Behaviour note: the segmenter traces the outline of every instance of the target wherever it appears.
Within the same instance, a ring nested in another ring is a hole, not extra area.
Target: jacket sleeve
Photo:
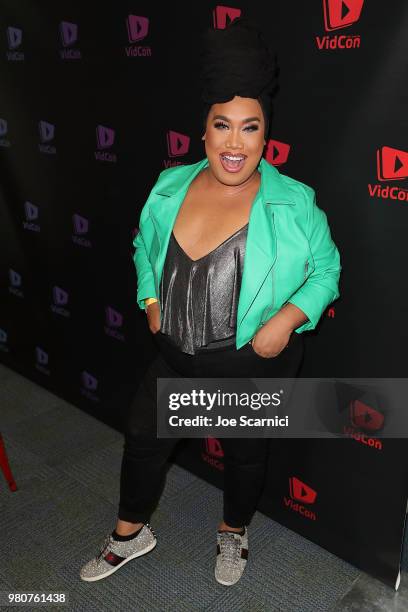
[[[144,299],[150,297],[157,297],[156,293],[153,270],[147,254],[145,240],[143,236],[146,236],[153,231],[152,222],[149,212],[149,204],[147,201],[141,212],[139,223],[139,230],[133,240],[133,245],[135,249],[133,260],[136,267],[137,277],[137,302],[141,310],[144,309]]]
[[[338,286],[341,268],[339,251],[333,241],[325,212],[317,206],[315,191],[311,187],[308,197],[308,216],[307,229],[310,247],[314,261],[315,269],[288,301],[301,309],[309,320],[294,330],[298,333],[315,328],[326,307],[340,295]]]

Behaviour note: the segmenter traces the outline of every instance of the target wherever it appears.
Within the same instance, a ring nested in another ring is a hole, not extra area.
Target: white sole
[[[156,546],[158,540],[154,540],[149,546],[133,554],[128,557],[118,565],[113,567],[109,570],[102,574],[96,576],[84,577],[80,574],[80,578],[84,581],[90,582],[97,581],[106,577],[112,574],[116,571],[122,567],[131,560],[149,552]]]

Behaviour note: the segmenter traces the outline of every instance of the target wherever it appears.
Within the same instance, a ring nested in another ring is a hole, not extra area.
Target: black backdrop
[[[155,351],[143,312],[137,306],[132,242],[141,209],[160,171],[171,164],[196,162],[205,156],[200,119],[197,36],[206,26],[221,27],[240,14],[254,16],[278,52],[281,77],[267,159],[282,172],[315,187],[319,206],[325,210],[342,259],[341,296],[324,314],[316,331],[306,333],[306,355],[300,376],[405,377],[407,217],[408,197],[407,107],[408,7],[400,0],[388,6],[379,1],[350,0],[246,2],[226,7],[206,3],[88,2],[3,2],[1,6],[0,171],[1,282],[0,353],[4,363],[102,420],[120,429],[121,417]],[[272,517],[391,584],[396,584],[407,497],[406,441],[383,440],[380,451],[352,439],[335,441],[287,441],[273,450],[268,488],[260,507]],[[221,486],[222,442],[207,440],[181,446],[175,460]],[[295,505],[301,497],[315,517],[311,523]],[[311,508],[304,484],[319,492]],[[380,519],[384,529],[374,528]]]

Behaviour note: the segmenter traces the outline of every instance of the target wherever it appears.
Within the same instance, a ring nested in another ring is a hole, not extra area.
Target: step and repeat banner
[[[205,157],[197,69],[199,62],[198,38],[205,27],[224,28],[241,14],[255,18],[278,53],[281,89],[276,99],[272,134],[264,157],[281,172],[315,188],[319,206],[325,211],[342,260],[341,297],[327,308],[316,330],[305,333],[306,352],[300,375],[304,377],[404,377],[406,373],[407,236],[408,186],[407,98],[408,6],[401,0],[386,5],[378,0],[312,0],[308,2],[241,2],[230,5],[136,2],[106,3],[3,1],[1,5],[0,87],[0,252],[0,350],[1,362],[118,430],[142,375],[156,353],[143,311],[136,305],[136,278],[132,248],[141,209],[160,171],[173,165],[193,163]],[[269,475],[259,510],[353,564],[397,588],[407,503],[407,446],[404,439],[378,439],[374,433],[360,436],[350,423],[348,439],[271,440]],[[182,441],[173,460],[213,483],[222,486],[223,452],[221,439],[208,438]]]

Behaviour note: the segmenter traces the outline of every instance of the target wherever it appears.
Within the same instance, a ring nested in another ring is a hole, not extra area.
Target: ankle
[[[127,536],[132,534],[138,531],[143,527],[144,523],[138,522],[140,523],[134,523],[123,521],[119,519],[115,528],[116,533],[121,536]]]

